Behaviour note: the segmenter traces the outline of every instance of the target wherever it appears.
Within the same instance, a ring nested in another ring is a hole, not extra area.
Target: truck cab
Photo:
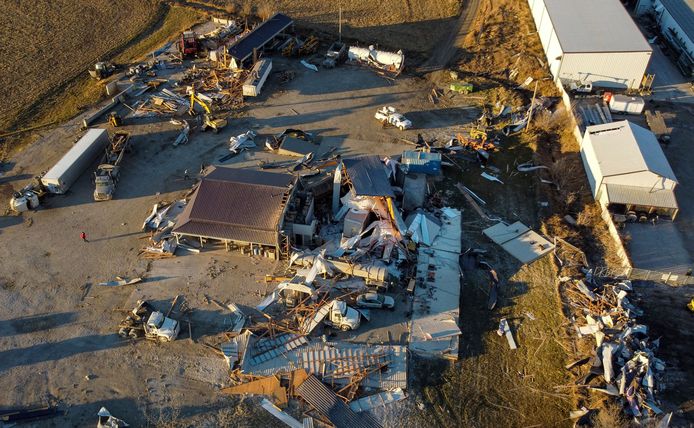
[[[165,317],[163,313],[158,311],[156,311],[151,313],[145,325],[145,333],[148,338],[155,338],[163,342],[169,342],[175,340],[180,330],[180,325],[178,321]]]
[[[100,165],[98,170],[95,174],[95,188],[93,196],[95,201],[102,201],[111,200],[115,191],[115,185],[118,178],[118,167],[106,164],[104,165]]]
[[[335,300],[325,322],[333,327],[338,328],[343,331],[356,330],[360,325],[360,313],[356,310],[350,307],[343,301]]]
[[[197,36],[195,32],[191,31],[183,31],[179,40],[178,47],[179,51],[183,57],[193,57],[197,55],[199,47],[198,46]]]

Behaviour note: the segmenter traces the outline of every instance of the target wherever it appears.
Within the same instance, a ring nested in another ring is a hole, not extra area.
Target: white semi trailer
[[[41,183],[49,193],[58,194],[64,194],[79,177],[96,159],[100,154],[104,152],[110,141],[106,129],[90,129],[41,179]]]

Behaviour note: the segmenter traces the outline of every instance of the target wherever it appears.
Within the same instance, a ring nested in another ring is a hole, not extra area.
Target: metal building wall
[[[651,56],[651,52],[601,52],[599,53],[564,53],[559,72],[555,77],[561,80],[565,84],[571,81],[591,81],[595,86],[624,89],[639,89]]]
[[[564,53],[556,34],[555,30],[547,11],[544,0],[528,0],[535,25],[548,61],[550,70],[555,79],[567,84],[571,81],[591,81],[594,85],[611,88],[639,88],[651,55],[651,52],[610,52],[588,53]]]
[[[562,49],[550,18],[545,6],[544,0],[529,0],[532,15],[544,50],[546,55],[551,73],[556,77],[560,67],[561,67]]]
[[[597,198],[597,193],[602,182],[603,178],[600,171],[599,162],[590,141],[590,134],[586,132],[582,141],[580,151],[584,167],[593,196]]]

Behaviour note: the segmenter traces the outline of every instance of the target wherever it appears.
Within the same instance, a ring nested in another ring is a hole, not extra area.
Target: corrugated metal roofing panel
[[[351,181],[354,191],[357,196],[377,196],[394,197],[394,193],[386,172],[385,166],[377,155],[363,156],[354,158],[344,159],[343,162],[347,175]]]
[[[616,204],[627,204],[661,208],[670,208],[679,209],[678,204],[673,190],[669,189],[655,189],[607,183],[606,188],[609,202]]]
[[[423,173],[431,175],[438,175],[441,171],[441,163],[442,157],[441,153],[431,153],[412,151],[404,151],[402,154],[401,162],[408,172],[417,173]]]
[[[352,370],[356,370],[378,361],[388,360],[388,366],[385,370],[372,373],[362,382],[362,386],[381,389],[407,388],[407,354],[404,346],[374,346],[341,342],[337,343],[325,343],[321,342],[297,347],[271,360],[257,361],[253,365],[250,358],[246,358],[243,365],[243,372],[261,376],[267,376],[303,367],[309,373],[321,377],[326,377],[336,384],[343,385],[349,383],[349,376],[344,375]],[[372,354],[386,353],[388,357],[369,358]]]
[[[337,428],[368,428],[381,426],[375,418],[367,413],[357,414],[351,409],[331,390],[314,376],[309,376],[296,390],[299,395],[321,414],[328,418]]]
[[[624,7],[619,0],[535,0],[543,1],[562,49],[563,53],[604,52],[651,52],[652,49]]]
[[[595,152],[600,170],[605,177],[645,171],[650,171],[662,177],[677,181],[676,177],[655,136],[651,131],[626,120],[622,121],[587,127],[584,143],[591,144]]]
[[[203,178],[186,208],[180,217],[173,231],[180,234],[263,244],[268,245],[276,245],[278,240],[278,227],[286,199],[289,195],[294,178],[290,175],[242,169],[217,167],[213,169]]]
[[[231,56],[239,61],[244,61],[252,55],[254,49],[260,49],[268,42],[288,27],[293,24],[293,20],[284,14],[278,13],[272,17],[265,21],[229,48],[228,52]]]

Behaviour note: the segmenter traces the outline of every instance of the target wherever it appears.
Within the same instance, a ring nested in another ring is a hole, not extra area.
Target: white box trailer
[[[242,89],[243,91],[243,96],[259,96],[262,88],[272,68],[272,61],[269,59],[260,59],[253,67],[249,76],[245,82]]]
[[[641,97],[629,96],[617,94],[611,97],[609,103],[609,108],[612,113],[641,114],[645,107],[645,100]]]
[[[50,193],[57,194],[65,194],[69,188],[90,165],[103,153],[110,141],[106,129],[89,129],[83,137],[40,179],[42,183]]]

